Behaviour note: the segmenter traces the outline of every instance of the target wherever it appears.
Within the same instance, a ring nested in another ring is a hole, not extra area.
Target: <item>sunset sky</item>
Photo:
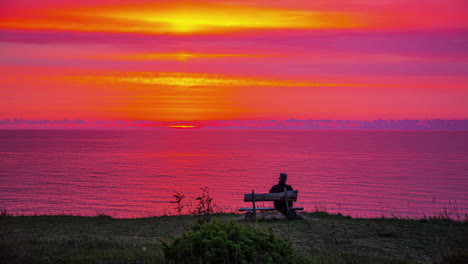
[[[69,119],[94,120],[142,120],[153,121],[311,119],[351,120],[400,119],[468,119],[468,0],[317,0],[273,1],[260,0],[198,1],[87,0],[77,1],[42,0],[6,0],[0,2],[0,119],[58,120]]]

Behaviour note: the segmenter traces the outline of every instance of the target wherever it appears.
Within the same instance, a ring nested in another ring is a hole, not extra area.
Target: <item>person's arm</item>
[[[282,191],[278,191],[278,185],[273,185],[275,186],[272,186],[269,193],[277,193]]]
[[[272,186],[269,192],[269,193],[273,193],[274,191],[274,187],[276,186]]]

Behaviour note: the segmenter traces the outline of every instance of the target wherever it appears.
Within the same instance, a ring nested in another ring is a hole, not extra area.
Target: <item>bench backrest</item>
[[[290,201],[294,202],[297,200],[298,190],[291,190],[293,191],[289,191],[277,193],[272,193],[254,194],[250,193],[244,195],[244,202],[248,202],[253,201],[253,198],[255,198],[255,201],[284,201],[286,197],[288,201]]]

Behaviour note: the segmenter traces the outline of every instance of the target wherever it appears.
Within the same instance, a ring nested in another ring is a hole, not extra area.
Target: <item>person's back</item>
[[[286,184],[287,177],[287,173],[281,173],[280,175],[278,184],[272,186],[269,192],[270,193],[278,193],[286,191],[290,191],[293,190],[292,186]],[[277,210],[281,212],[286,216],[288,215],[286,203],[283,201],[274,201],[274,206]],[[290,201],[288,204],[289,208],[293,207],[293,203]]]

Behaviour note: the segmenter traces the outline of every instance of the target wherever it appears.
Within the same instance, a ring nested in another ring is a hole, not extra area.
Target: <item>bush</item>
[[[297,263],[304,262],[292,248],[291,244],[285,240],[277,238],[273,233],[271,229],[267,232],[263,232],[257,228],[239,225],[232,221],[228,223],[214,221],[214,222],[202,225],[197,225],[181,237],[177,238],[170,244],[163,243],[163,247],[166,259],[170,263],[240,263]]]

